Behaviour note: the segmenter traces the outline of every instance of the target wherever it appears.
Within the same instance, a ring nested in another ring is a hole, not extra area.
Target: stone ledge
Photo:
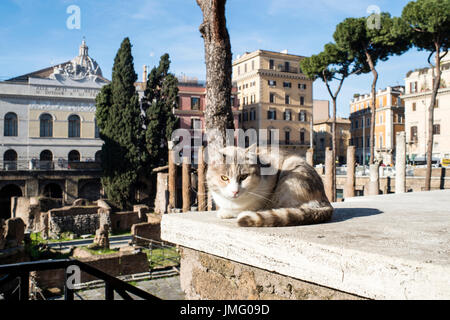
[[[360,198],[344,203],[334,204],[336,211],[331,222],[319,225],[282,228],[238,228],[235,220],[220,220],[212,213],[169,214],[162,217],[161,234],[162,239],[182,246],[244,264],[329,288],[372,299],[450,299],[450,190],[442,191]]]

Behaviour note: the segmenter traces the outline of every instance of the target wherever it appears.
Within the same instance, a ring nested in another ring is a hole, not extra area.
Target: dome
[[[102,72],[97,62],[88,55],[88,47],[86,43],[84,39],[79,49],[79,55],[67,63],[54,69],[54,74],[59,74],[67,76],[74,80],[79,80],[84,79],[90,77],[95,77],[97,76],[102,77]]]

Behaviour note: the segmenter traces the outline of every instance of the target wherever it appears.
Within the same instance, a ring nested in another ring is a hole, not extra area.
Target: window
[[[270,103],[275,103],[275,94],[274,93],[270,93]]]
[[[269,140],[268,143],[269,145],[273,143],[271,142],[276,142],[275,139],[276,141],[275,133],[275,129],[271,128],[269,128],[268,131],[268,136]]]
[[[94,137],[97,138],[99,138],[99,127],[98,127],[96,119],[94,120],[95,128]]]
[[[276,111],[275,109],[271,109],[269,110],[268,111],[268,119],[271,120],[276,120]]]
[[[251,63],[252,65],[252,70],[256,69],[255,68],[255,62],[253,59]]]
[[[383,124],[383,115],[380,115],[379,118],[379,124]]]
[[[303,96],[300,96],[300,105],[304,105],[305,100]]]
[[[283,82],[283,87],[286,88],[291,88],[292,87],[292,83],[290,82]]]
[[[10,149],[6,151],[3,156],[3,163],[4,169],[9,170],[16,170],[17,168],[17,154],[15,150],[11,149]]]
[[[238,66],[238,75],[240,75],[240,66]]]
[[[417,82],[411,82],[410,85],[410,93],[416,93],[417,91]]]
[[[191,121],[191,129],[197,130],[201,130],[201,120],[196,118],[192,118]]]
[[[269,61],[269,68],[270,70],[274,70],[274,61],[275,60],[271,59]]]
[[[303,145],[305,144],[305,131],[301,130],[303,131],[300,131],[300,144]],[[321,143],[323,144],[323,140],[322,142],[323,139],[321,139]]]
[[[416,111],[417,107],[417,104],[414,102],[412,105],[412,111]]]
[[[248,111],[243,111],[243,121],[246,122],[248,121]]]
[[[301,111],[299,114],[299,121],[302,122],[307,122],[307,115],[305,111]]]
[[[271,87],[275,87],[276,85],[276,81],[274,80],[268,80],[268,85]]]
[[[284,113],[284,120],[287,121],[291,121],[292,119],[292,117],[291,110],[286,110]]]
[[[68,136],[71,137],[80,137],[80,117],[76,115],[71,115],[68,119]]]
[[[191,97],[191,110],[199,110],[200,108],[200,98],[198,97]]]
[[[290,104],[290,97],[291,96],[287,95],[285,97],[285,104]]]
[[[417,142],[418,140],[418,133],[417,126],[412,126],[411,129],[410,134],[410,138],[411,142]]]
[[[254,108],[253,107],[250,111],[250,121],[252,121],[256,120],[256,109]]]
[[[380,133],[379,142],[379,148],[383,148],[383,137]]]
[[[304,90],[308,89],[307,88],[307,85],[305,84],[298,84],[298,88]]]
[[[290,63],[289,62],[285,62],[284,65],[284,70],[285,72],[289,72],[290,70]]]
[[[245,64],[244,67],[244,73],[247,73],[247,64]]]
[[[433,135],[440,135],[440,124],[434,124],[433,127]]]
[[[40,137],[52,137],[53,135],[52,131],[53,127],[53,119],[51,115],[49,114],[42,114],[40,117]]]
[[[81,158],[80,155],[80,154],[77,150],[73,150],[69,152],[68,157],[68,161],[71,162],[79,162]]]
[[[290,131],[285,131],[285,144],[288,145],[290,144]]]
[[[10,112],[5,115],[4,122],[4,136],[17,136],[18,134],[18,126],[17,115],[14,113]]]

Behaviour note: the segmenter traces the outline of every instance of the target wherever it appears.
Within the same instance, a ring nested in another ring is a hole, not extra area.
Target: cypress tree
[[[101,138],[104,142],[102,149],[102,163],[103,175],[101,181],[108,199],[121,209],[129,208],[133,204],[134,194],[134,189],[139,174],[142,169],[145,156],[143,136],[143,126],[139,98],[134,85],[137,78],[134,68],[133,59],[131,52],[131,44],[129,38],[125,38],[115,58],[112,73],[112,79],[111,83],[103,87],[96,99],[96,115]]]
[[[173,113],[173,109],[177,107],[178,84],[178,80],[173,74],[169,73],[170,59],[168,54],[164,54],[160,59],[159,66],[152,69],[149,75],[142,105],[145,112],[145,125],[146,127],[145,138],[148,155],[147,163],[149,168],[154,168],[167,164],[168,154],[168,142],[171,138],[172,132],[178,128],[178,120]]]

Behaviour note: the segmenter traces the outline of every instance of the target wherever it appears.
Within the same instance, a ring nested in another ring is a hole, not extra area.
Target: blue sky
[[[205,73],[203,41],[198,30],[202,20],[201,11],[194,0],[0,0],[0,80],[27,73],[69,60],[78,54],[78,48],[84,35],[89,47],[89,53],[101,66],[104,76],[110,78],[114,57],[124,37],[128,36],[133,44],[133,53],[136,71],[141,79],[143,64],[151,66],[157,64],[160,56],[166,52],[170,54],[172,62],[171,71],[177,75],[184,74],[204,79]],[[234,57],[247,51],[262,49],[277,51],[288,49],[289,53],[307,56],[320,52],[324,44],[331,41],[335,26],[345,18],[366,16],[369,5],[377,5],[382,10],[398,17],[408,0],[309,0],[227,0],[227,21]],[[380,77],[377,87],[384,88],[389,85],[404,84],[404,77],[409,70],[426,65],[427,54],[414,49],[400,57],[394,57],[378,66]],[[338,102],[338,116],[349,116],[349,102],[355,93],[369,93],[372,79],[370,75],[354,76],[346,81]],[[67,29],[66,22],[70,15],[65,10],[71,5],[78,5],[81,11],[81,29]],[[314,84],[314,99],[329,99],[328,93],[321,80]]]

